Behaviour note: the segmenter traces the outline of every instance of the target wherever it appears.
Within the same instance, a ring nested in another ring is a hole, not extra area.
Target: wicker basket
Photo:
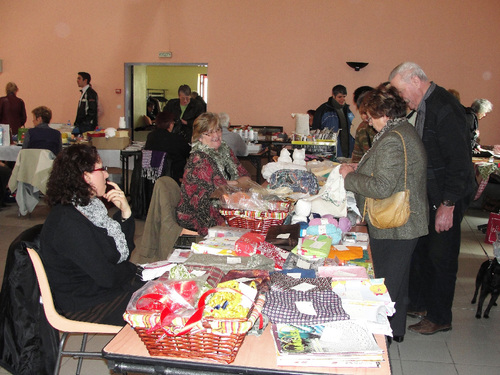
[[[162,328],[152,330],[145,327],[133,327],[146,346],[150,355],[155,356],[162,356],[195,359],[209,359],[217,362],[229,364],[233,362],[242,344],[247,332],[253,325],[261,314],[265,300],[264,296],[260,295],[257,299],[253,307],[246,319],[230,319],[226,320],[206,319],[204,318],[201,323],[204,329],[195,333],[189,333],[178,336],[167,336]],[[233,333],[223,333],[229,326]]]
[[[276,225],[282,225],[288,215],[290,206],[290,202],[277,202],[273,210],[263,211],[240,210],[232,209],[221,209],[220,212],[229,226],[241,228],[250,229],[254,232],[263,233],[261,234],[266,235],[269,228]]]

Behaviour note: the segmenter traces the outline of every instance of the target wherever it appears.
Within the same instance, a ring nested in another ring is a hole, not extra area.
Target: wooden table
[[[174,373],[179,374],[219,374],[223,373],[238,374],[256,374],[260,375],[277,374],[340,374],[380,375],[391,373],[386,347],[385,336],[381,335],[375,335],[378,344],[384,351],[384,360],[379,368],[340,368],[318,367],[299,367],[277,366],[276,361],[275,348],[269,325],[260,337],[248,335],[245,339],[234,362],[228,365],[209,361],[182,359],[159,356],[150,356],[145,346],[133,328],[127,325],[103,348],[103,357],[108,360],[108,368],[118,373],[139,372],[158,374]]]
[[[199,374],[212,375],[224,373],[235,374],[255,374],[259,375],[280,374],[325,374],[380,375],[391,374],[390,363],[388,357],[385,336],[380,334],[374,336],[378,344],[384,351],[383,356],[384,360],[379,368],[357,368],[303,367],[277,366],[276,349],[269,325],[261,336],[247,335],[233,363],[229,364],[221,364],[213,361],[193,360],[160,356],[150,356],[145,345],[137,334],[134,329],[127,325],[103,348],[103,357],[108,360],[108,368],[117,373],[136,372],[159,374],[173,373],[178,374]],[[357,232],[367,232],[366,226],[358,225],[351,229]],[[368,249],[371,260],[370,247]]]

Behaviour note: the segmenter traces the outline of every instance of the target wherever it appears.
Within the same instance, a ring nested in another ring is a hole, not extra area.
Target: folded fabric
[[[316,276],[316,271],[313,269],[291,268],[293,269],[284,269],[280,272],[284,274],[292,277],[301,278],[315,278]],[[295,254],[290,254],[293,255]]]
[[[316,257],[326,258],[329,254],[332,242],[332,237],[325,235],[320,235],[318,236],[309,236],[304,238],[301,245],[296,247],[292,251],[300,255],[305,255],[309,256]]]
[[[310,220],[309,225],[323,225],[332,224],[336,226],[338,226],[338,221],[331,215],[325,215],[325,216],[318,218],[314,218]]]
[[[275,189],[283,187],[289,187],[295,192],[308,193],[312,195],[318,194],[319,186],[318,181],[315,175],[310,172],[306,171],[298,170],[280,170],[275,172],[270,176],[269,181],[269,189]]]
[[[238,256],[250,256],[256,253],[258,247],[261,243],[265,241],[265,237],[264,235],[252,232],[246,233],[237,240],[235,244],[235,254]]]
[[[300,268],[301,269],[309,270],[310,269],[317,270],[321,266],[325,265],[325,258],[307,259],[299,255],[292,253],[290,253],[283,266],[284,270]]]
[[[224,283],[233,280],[237,280],[242,283],[249,285],[253,282],[255,285],[259,293],[264,293],[268,291],[270,286],[270,276],[269,271],[265,270],[259,270],[253,269],[251,270],[231,270],[221,279],[220,283]]]
[[[295,278],[279,272],[275,272],[270,276],[271,282],[271,291],[285,291],[290,290],[296,287],[301,284],[305,283],[314,286],[314,290],[325,291],[331,290],[331,286],[332,278],[328,277],[312,278]]]
[[[302,324],[307,325],[312,325],[341,320],[348,320],[349,316],[342,307],[342,303],[340,297],[331,290],[327,291],[311,291],[305,292],[291,291],[279,292],[271,291],[267,295],[266,303],[262,313],[269,317],[272,323]]]
[[[257,249],[257,253],[262,255],[274,261],[274,266],[275,270],[282,270],[286,260],[290,254],[290,252],[284,250],[270,243],[266,242],[261,242]]]
[[[231,270],[238,269],[240,270],[245,269],[253,269],[274,271],[274,261],[261,254],[256,254],[250,257],[223,256],[207,254],[193,254],[183,263],[186,265],[205,265],[209,264],[218,268],[227,273]]]
[[[271,226],[268,231],[266,237],[266,242],[270,243],[281,248],[290,250],[294,248],[297,244],[300,236],[300,224],[294,224],[292,225],[281,225]]]
[[[192,243],[191,248],[194,254],[227,255],[237,255],[235,249],[235,245],[238,238],[232,237],[211,237],[197,243]]]
[[[325,235],[329,236],[332,240],[332,244],[337,244],[341,241],[342,237],[342,230],[333,224],[319,225],[312,225],[310,224],[307,229],[306,232],[307,235]]]
[[[364,254],[363,252],[363,248],[358,246],[351,246],[337,245],[333,246],[328,256],[328,258],[334,259],[336,256],[339,260],[346,261],[363,258]]]

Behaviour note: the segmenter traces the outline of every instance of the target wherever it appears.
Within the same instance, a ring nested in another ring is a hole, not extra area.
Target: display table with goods
[[[312,214],[302,220],[302,211],[285,199],[265,192],[255,185],[246,192],[227,190],[219,192],[220,211],[229,225],[209,228],[207,238],[190,237],[192,246],[175,250],[168,260],[142,265],[141,277],[148,282],[132,296],[124,316],[127,324],[102,351],[110,369],[116,372],[174,373],[302,374],[306,373],[390,374],[385,336],[393,336],[388,319],[395,311],[383,279],[374,278],[370,258],[368,237],[364,226],[356,226],[359,218],[348,219],[346,208],[342,217]]]

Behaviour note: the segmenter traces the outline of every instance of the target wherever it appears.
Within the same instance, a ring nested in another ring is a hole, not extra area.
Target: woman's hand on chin
[[[129,205],[128,201],[124,193],[116,183],[109,181],[106,183],[114,188],[103,195],[103,199],[104,198],[115,205],[122,213],[122,219],[127,220],[131,215],[131,209]]]

